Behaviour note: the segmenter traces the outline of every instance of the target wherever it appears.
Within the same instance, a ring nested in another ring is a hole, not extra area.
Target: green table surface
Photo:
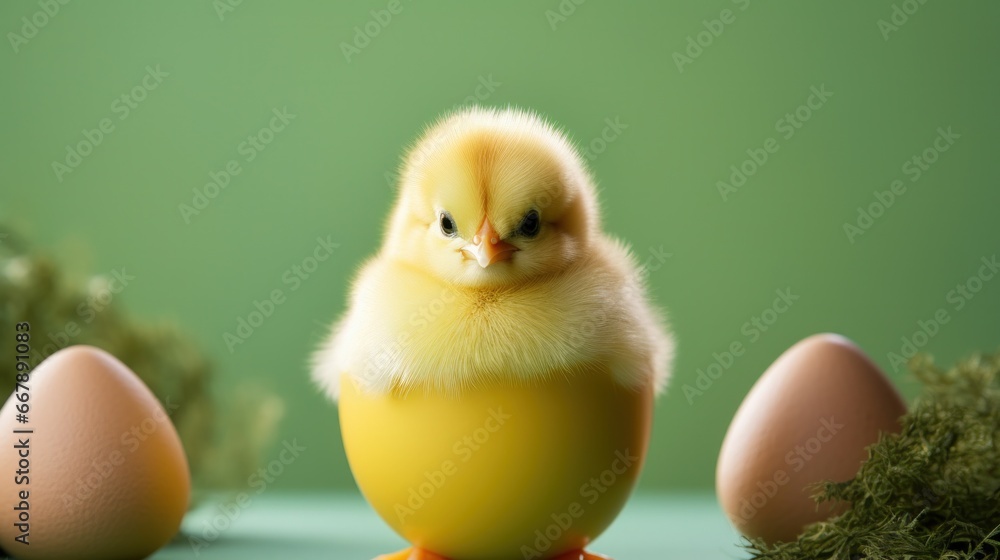
[[[188,514],[183,525],[183,534],[151,558],[158,560],[199,558],[207,560],[249,558],[368,560],[379,554],[402,549],[406,544],[387,527],[359,496],[339,494],[265,494],[254,497],[234,514],[224,515],[218,502],[206,502]],[[671,560],[675,559],[728,560],[747,557],[739,545],[739,537],[728,523],[712,495],[643,495],[634,497],[612,527],[594,543],[593,551],[613,556],[617,560]],[[224,529],[218,533],[208,528],[211,522]],[[192,538],[210,537],[199,543]]]

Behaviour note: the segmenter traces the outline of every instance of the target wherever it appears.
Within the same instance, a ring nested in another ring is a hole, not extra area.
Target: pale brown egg
[[[21,389],[11,395],[0,411],[0,431],[3,441],[0,452],[0,541],[10,555],[23,559],[86,559],[119,560],[146,558],[167,542],[177,531],[189,503],[190,479],[186,457],[167,412],[141,380],[121,362],[102,350],[87,346],[74,346],[59,351],[38,365],[27,381],[27,392]]]
[[[872,361],[848,339],[834,334],[819,334],[801,341],[782,354],[759,379],[745,398],[732,420],[721,449],[716,471],[716,491],[723,509],[741,534],[770,542],[795,540],[805,526],[841,513],[848,504],[815,504],[810,486],[823,480],[844,481],[854,478],[867,455],[866,447],[878,440],[880,432],[898,432],[898,420],[906,411],[905,404],[892,384]]]

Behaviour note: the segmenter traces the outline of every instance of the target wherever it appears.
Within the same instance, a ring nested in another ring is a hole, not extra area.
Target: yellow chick
[[[314,358],[313,377],[339,404],[342,435],[351,470],[363,494],[383,519],[414,546],[379,560],[455,559],[459,560],[602,559],[583,550],[614,521],[632,491],[646,455],[654,395],[666,385],[674,345],[661,316],[647,300],[642,269],[626,246],[602,233],[595,186],[580,155],[563,133],[528,111],[472,108],[452,114],[431,127],[404,160],[396,203],[380,251],[358,271],[345,314]]]

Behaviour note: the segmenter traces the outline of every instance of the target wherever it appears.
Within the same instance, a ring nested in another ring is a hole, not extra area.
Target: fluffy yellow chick
[[[382,558],[388,560],[453,558],[457,560],[570,559],[601,558],[582,550],[615,519],[635,484],[646,453],[654,395],[666,385],[673,344],[661,316],[647,300],[641,269],[626,246],[602,233],[595,185],[578,153],[562,133],[529,111],[472,108],[448,116],[429,129],[404,160],[397,199],[380,251],[361,268],[353,285],[348,310],[314,358],[314,378],[340,405],[342,435],[355,480],[375,510],[414,547]]]

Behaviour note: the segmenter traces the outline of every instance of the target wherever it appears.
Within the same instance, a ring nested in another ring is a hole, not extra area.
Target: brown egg
[[[136,375],[110,354],[93,347],[75,346],[61,350],[42,362],[29,377],[26,404],[17,396],[25,391],[15,391],[0,410],[0,429],[5,441],[0,447],[0,541],[10,555],[24,559],[86,559],[119,560],[146,558],[175,535],[188,505],[190,490],[188,465],[180,441],[165,409]],[[20,405],[27,404],[27,423],[19,422]]]
[[[854,477],[867,456],[866,447],[877,441],[880,432],[898,432],[898,420],[906,411],[905,404],[890,382],[873,362],[852,342],[838,335],[820,334],[801,341],[782,354],[760,378],[743,401],[731,423],[721,449],[716,472],[716,490],[723,509],[741,534],[770,542],[795,540],[805,526],[841,513],[848,504],[816,504],[811,498],[810,485],[826,480],[845,481]]]

